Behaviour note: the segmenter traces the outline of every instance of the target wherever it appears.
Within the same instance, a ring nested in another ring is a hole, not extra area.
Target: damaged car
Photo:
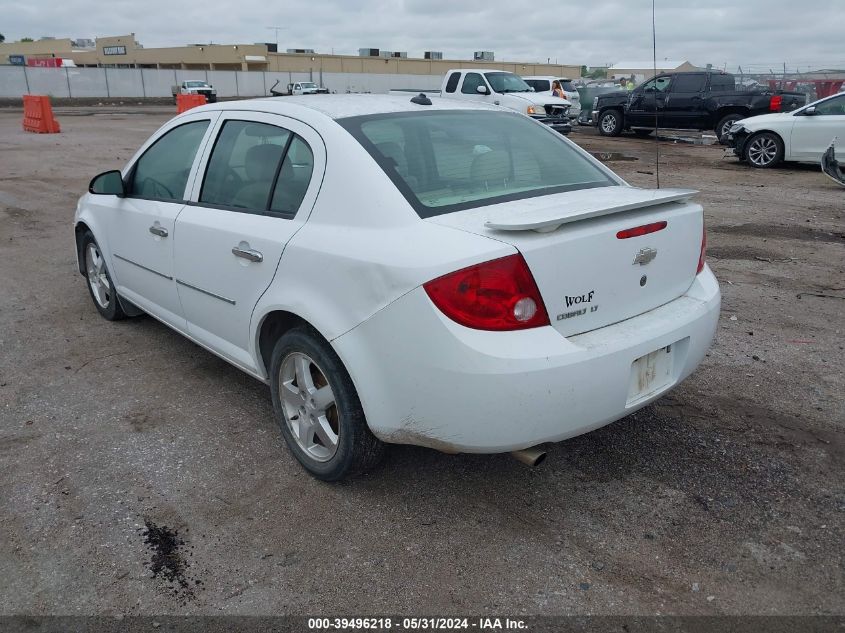
[[[733,124],[727,135],[727,143],[739,159],[756,168],[771,168],[783,162],[800,162],[818,164],[834,137],[845,137],[845,92],[813,102],[793,112],[774,113],[747,118]]]
[[[720,310],[720,286],[705,261],[704,213],[692,190],[633,188],[594,157],[541,122],[501,107],[453,100],[379,95],[315,95],[231,102],[194,108],[163,125],[122,169],[97,175],[79,202],[74,221],[78,267],[96,309],[107,321],[146,313],[269,386],[277,423],[294,457],[316,478],[335,481],[375,466],[389,443],[421,445],[449,453],[513,453],[523,462],[536,463],[544,455],[539,445],[585,433],[631,414],[676,387],[696,369],[711,345]]]
[[[829,177],[839,184],[845,185],[845,173],[835,156],[835,138],[822,157],[821,166],[823,172]]]

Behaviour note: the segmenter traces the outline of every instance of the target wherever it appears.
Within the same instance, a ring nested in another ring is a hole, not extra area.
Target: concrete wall
[[[19,98],[24,94],[36,94],[62,98],[72,97],[111,98],[171,97],[171,86],[184,80],[195,79],[206,80],[216,88],[219,97],[255,97],[269,95],[269,90],[278,79],[280,89],[284,89],[288,83],[305,80],[314,81],[337,93],[356,92],[386,93],[392,88],[416,88],[430,90],[440,88],[441,75],[357,73],[341,73],[313,71],[295,72],[214,71],[209,70],[94,68],[41,68],[10,66],[0,66],[0,98]]]

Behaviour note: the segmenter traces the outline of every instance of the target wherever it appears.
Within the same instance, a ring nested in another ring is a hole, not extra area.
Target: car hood
[[[751,131],[753,131],[776,123],[793,121],[794,117],[792,112],[785,113],[773,113],[745,118],[738,122]]]

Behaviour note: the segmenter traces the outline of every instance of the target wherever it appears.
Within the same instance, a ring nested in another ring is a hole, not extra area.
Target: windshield
[[[303,89],[316,89],[317,87],[316,83],[310,82],[304,82],[300,84]]]
[[[488,72],[485,76],[493,91],[498,93],[521,92],[527,92],[531,90],[528,84],[518,76],[507,72]]]
[[[207,84],[203,81],[189,81],[185,82],[186,86],[186,87],[192,88],[197,87],[203,87]]]
[[[382,114],[339,119],[338,123],[353,135],[373,157],[422,218],[508,201],[573,190],[616,185],[615,181],[560,135],[526,117],[512,113],[474,110],[464,112],[446,111]]]

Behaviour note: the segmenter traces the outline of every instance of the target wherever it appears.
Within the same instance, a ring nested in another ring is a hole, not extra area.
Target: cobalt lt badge
[[[643,266],[649,263],[655,259],[657,255],[657,249],[646,247],[639,250],[635,257],[632,265],[639,265]]]

